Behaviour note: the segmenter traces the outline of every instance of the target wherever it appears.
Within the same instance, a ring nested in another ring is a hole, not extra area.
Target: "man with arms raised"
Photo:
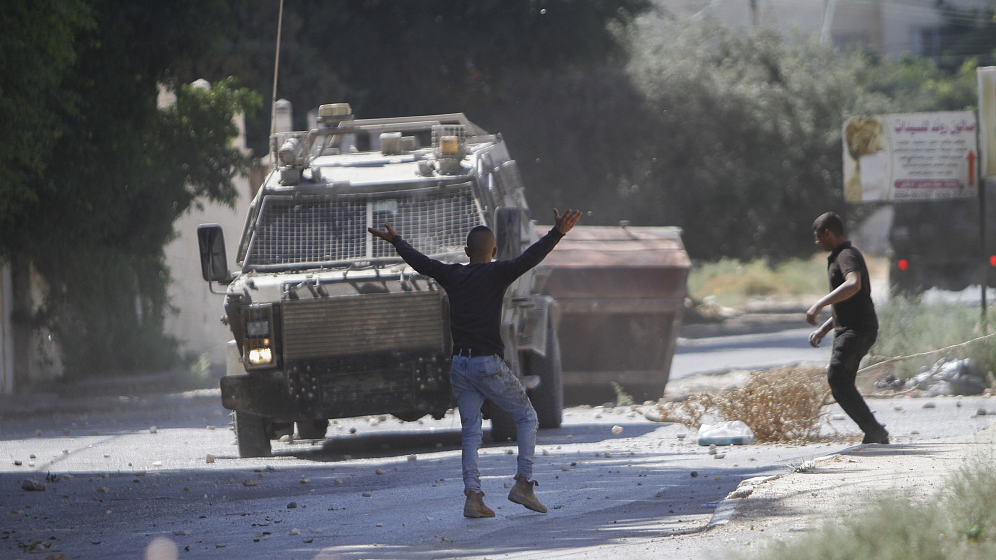
[[[453,352],[451,386],[458,405],[462,426],[462,468],[466,499],[463,515],[470,518],[493,517],[495,513],[484,504],[477,461],[482,439],[482,422],[481,407],[486,399],[510,414],[517,424],[518,455],[516,481],[508,496],[509,500],[541,513],[548,510],[535,496],[532,486],[539,485],[532,478],[537,422],[537,416],[522,385],[503,360],[504,348],[500,333],[501,308],[506,289],[514,280],[539,263],[580,219],[581,211],[569,209],[563,217],[554,209],[555,225],[547,234],[513,260],[491,262],[497,253],[495,234],[485,226],[476,226],[468,235],[465,251],[470,259],[470,264],[446,264],[423,255],[400,237],[390,224],[385,224],[385,230],[367,229],[370,233],[393,244],[401,257],[419,273],[432,277],[445,289],[449,299]]]

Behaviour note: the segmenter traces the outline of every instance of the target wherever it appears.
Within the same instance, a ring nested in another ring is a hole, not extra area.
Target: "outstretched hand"
[[[559,211],[554,207],[555,223],[555,227],[560,233],[565,234],[569,232],[578,222],[582,214],[580,210],[573,210],[569,209],[563,216],[560,216]]]
[[[381,238],[386,241],[390,242],[398,235],[397,233],[390,224],[385,224],[386,231],[384,230],[378,230],[372,227],[368,228],[367,231],[373,235]]]

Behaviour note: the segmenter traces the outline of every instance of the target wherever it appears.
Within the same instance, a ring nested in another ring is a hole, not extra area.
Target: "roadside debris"
[[[753,443],[755,438],[753,433],[748,425],[741,421],[729,421],[712,424],[702,424],[699,429],[698,436],[698,444],[701,446],[710,446],[710,453],[714,453],[715,446],[740,445],[744,445]]]
[[[917,375],[909,379],[900,379],[891,374],[875,383],[875,387],[881,389],[891,389],[898,392],[917,392],[919,396],[930,397],[944,395],[978,395],[983,393],[989,386],[986,375],[973,360],[949,357],[935,362],[932,366],[921,368]]]
[[[143,557],[148,560],[176,560],[179,556],[179,548],[173,540],[166,537],[159,536],[155,538],[146,546]]]
[[[46,484],[40,481],[31,479],[27,479],[22,482],[21,489],[28,491],[44,491],[46,488]]]
[[[666,422],[677,422],[692,428],[719,422],[739,421],[748,426],[757,443],[808,441],[818,439],[820,418],[829,393],[825,378],[825,369],[818,366],[790,366],[782,368],[753,372],[743,387],[720,394],[705,393],[693,396],[683,401],[657,404],[658,415],[644,414],[648,419]]]

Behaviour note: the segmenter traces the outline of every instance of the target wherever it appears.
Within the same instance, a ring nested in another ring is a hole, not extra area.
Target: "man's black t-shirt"
[[[418,272],[434,278],[446,291],[450,304],[451,332],[454,349],[472,349],[476,355],[493,354],[503,355],[504,348],[500,334],[501,308],[505,291],[514,280],[539,263],[555,246],[564,235],[554,228],[515,259],[474,264],[446,264],[423,255],[398,235],[391,240],[400,256]]]
[[[878,331],[878,322],[873,302],[871,298],[871,287],[869,273],[864,259],[859,250],[851,245],[850,241],[845,241],[833,249],[828,259],[828,273],[831,291],[843,284],[846,276],[849,272],[856,271],[860,273],[861,285],[860,290],[850,298],[832,305],[835,330],[851,329],[862,331]]]

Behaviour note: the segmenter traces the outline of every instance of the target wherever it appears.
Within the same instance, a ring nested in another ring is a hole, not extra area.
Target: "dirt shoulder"
[[[728,549],[730,544],[753,547],[794,538],[800,534],[816,530],[825,523],[836,523],[861,507],[892,493],[916,499],[928,499],[946,486],[948,479],[956,475],[961,468],[975,460],[991,461],[996,440],[996,426],[991,426],[975,434],[929,441],[887,445],[860,445],[840,453],[817,459],[783,475],[744,481],[725,503],[726,515],[718,511],[710,531],[690,538],[716,543]]]

